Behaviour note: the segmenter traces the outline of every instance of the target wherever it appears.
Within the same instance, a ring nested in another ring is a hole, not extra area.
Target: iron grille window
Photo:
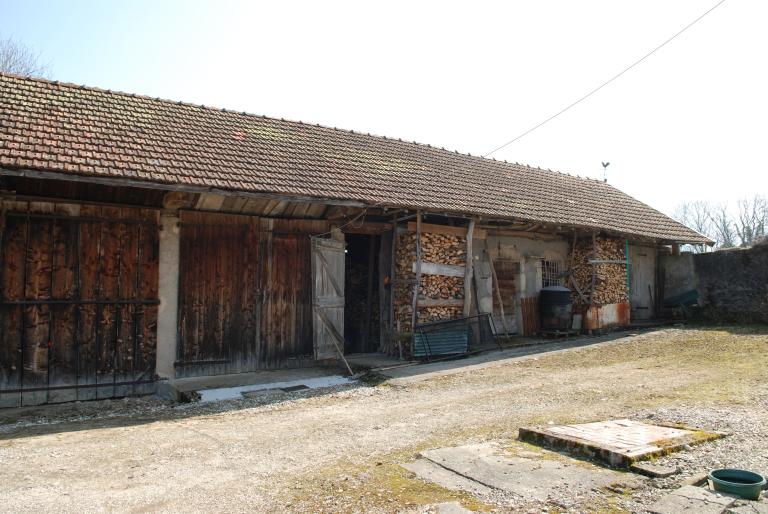
[[[541,264],[542,276],[542,287],[557,286],[562,285],[561,269],[561,265],[559,261],[554,261],[542,259]]]

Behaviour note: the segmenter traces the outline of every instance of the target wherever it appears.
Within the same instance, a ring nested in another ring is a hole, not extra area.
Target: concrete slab
[[[597,459],[616,467],[629,467],[635,462],[681,449],[686,445],[712,440],[724,436],[719,433],[649,424],[627,419],[620,419],[593,423],[523,428],[519,429],[519,438],[528,442],[565,450],[575,454]]]
[[[712,492],[705,488],[688,485],[674,491],[661,498],[660,500],[650,507],[649,511],[655,514],[721,514],[736,502],[736,498],[717,494]]]
[[[401,465],[406,469],[412,472],[424,480],[435,483],[447,489],[455,491],[464,491],[475,495],[491,493],[492,489],[471,479],[455,473],[425,458],[421,458],[412,463],[408,463]]]
[[[270,370],[209,376],[180,378],[169,380],[169,383],[182,392],[219,388],[235,387],[239,386],[299,381],[306,379],[338,375],[338,369],[319,368],[308,368],[277,370]]]
[[[250,393],[273,389],[291,390],[310,389],[348,384],[353,382],[352,378],[334,374],[335,370],[320,368],[303,368],[287,370],[274,370],[213,376],[193,377],[163,381],[158,386],[157,393],[161,398],[184,402],[191,401],[197,401],[206,402],[240,398]]]
[[[474,490],[462,486],[468,480],[492,490],[496,489],[511,493],[526,499],[546,501],[551,491],[559,487],[575,491],[586,491],[607,486],[635,488],[639,486],[643,479],[637,476],[606,469],[553,455],[548,458],[525,458],[517,456],[507,456],[499,446],[489,443],[428,450],[421,453],[422,460],[427,460],[452,473],[452,476],[443,473],[423,474],[417,470],[413,472],[448,488],[441,480],[445,477],[454,481],[453,486],[477,493],[477,485]],[[464,480],[456,479],[461,476]]]

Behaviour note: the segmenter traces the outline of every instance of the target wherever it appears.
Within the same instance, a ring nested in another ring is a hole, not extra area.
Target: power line
[[[513,143],[549,122],[591,96],[642,62],[662,48],[698,22],[711,12],[724,3],[727,0],[720,0],[719,2],[699,16],[676,33],[649,52],[608,80],[556,113],[509,141],[482,156],[487,157]]]

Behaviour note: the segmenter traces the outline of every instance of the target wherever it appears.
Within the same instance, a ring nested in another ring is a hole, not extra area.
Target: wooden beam
[[[397,232],[397,213],[393,214],[392,229],[392,238],[390,262],[390,286],[389,309],[389,335],[387,343],[387,355],[392,351],[392,344],[394,340],[395,327],[394,310],[396,275],[396,253],[398,233]]]
[[[363,335],[363,347],[365,352],[370,351],[369,346],[371,326],[371,319],[373,292],[373,273],[375,265],[374,254],[375,253],[376,241],[373,235],[369,235],[369,249],[367,275],[366,305],[365,308],[365,331]]]
[[[443,264],[427,262],[421,262],[421,274],[446,276],[461,277],[465,276],[465,266]],[[412,270],[415,274],[417,270],[417,264],[415,261],[412,266]]]
[[[366,222],[359,226],[354,223],[349,224],[343,227],[343,232],[346,233],[355,234],[378,235],[388,231],[392,230],[392,223],[376,222]]]
[[[267,198],[271,199],[318,203],[328,205],[344,205],[358,207],[366,207],[367,203],[354,200],[345,200],[322,197],[314,197],[299,195],[289,195],[224,189],[213,187],[184,184],[162,183],[124,178],[94,176],[66,173],[21,169],[14,169],[0,168],[4,175],[41,179],[49,179],[124,187],[133,187],[147,189],[155,189],[169,191],[177,191],[193,193],[209,193],[227,196],[236,196],[250,198]]]
[[[422,223],[421,228],[422,232],[429,233],[435,233],[449,235],[457,235],[464,236],[467,230],[463,227],[459,227],[444,225],[426,223]],[[408,222],[407,227],[408,231],[412,232],[417,231],[418,222]]]
[[[465,236],[467,233],[467,227],[442,225],[438,224],[422,223],[422,231],[426,233],[433,233],[447,235]],[[486,235],[484,230],[477,229],[473,232],[475,238],[485,239]],[[416,231],[417,222],[409,222],[406,229],[411,232]],[[474,224],[474,218],[469,222]]]
[[[509,237],[520,237],[530,239],[546,241],[555,241],[561,239],[559,236],[550,233],[530,232],[514,230],[490,228],[488,229],[484,229],[486,236]]]
[[[464,303],[464,299],[443,299],[423,298],[419,298],[419,307],[461,307]]]
[[[464,287],[463,317],[467,317],[470,315],[472,290],[471,286],[473,275],[473,248],[472,243],[474,235],[475,221],[473,218],[469,223],[466,235],[466,253],[465,264]]]
[[[412,332],[415,332],[415,327],[418,317],[418,300],[421,276],[422,258],[421,239],[420,241],[422,230],[422,211],[418,209],[416,217],[416,241],[415,239],[416,257],[415,282],[414,286],[412,304],[412,323],[411,328]]]

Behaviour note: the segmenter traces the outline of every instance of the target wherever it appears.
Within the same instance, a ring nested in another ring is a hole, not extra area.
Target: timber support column
[[[158,295],[160,302],[158,311],[156,373],[163,378],[175,378],[174,364],[177,356],[178,322],[179,265],[180,251],[180,222],[177,211],[166,211],[161,214],[159,241],[159,288]]]

